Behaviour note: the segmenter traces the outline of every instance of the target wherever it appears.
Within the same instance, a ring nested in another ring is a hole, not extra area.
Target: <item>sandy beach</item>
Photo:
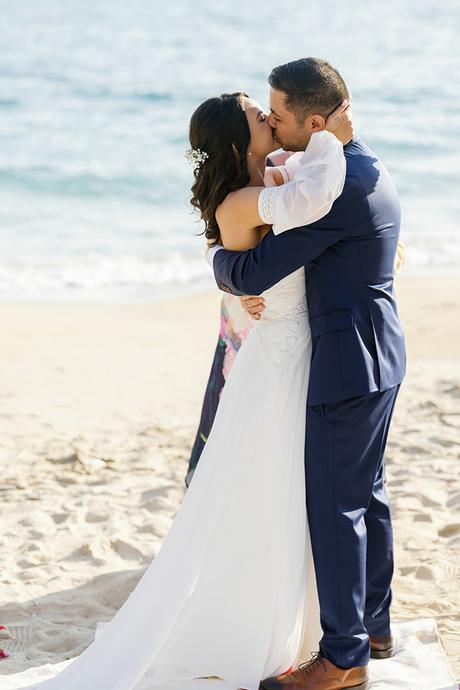
[[[218,291],[167,302],[130,305],[39,303],[1,303],[0,469],[1,533],[3,576],[0,585],[0,623],[8,626],[15,639],[0,639],[10,656],[0,661],[0,675],[48,662],[56,662],[77,655],[92,641],[97,620],[109,620],[135,586],[166,534],[185,490],[184,479],[218,331]],[[409,351],[409,370],[396,407],[387,453],[387,481],[393,505],[396,548],[393,615],[395,619],[435,617],[454,673],[460,680],[460,485],[458,467],[460,455],[460,303],[460,277],[403,277],[397,280],[397,293]]]

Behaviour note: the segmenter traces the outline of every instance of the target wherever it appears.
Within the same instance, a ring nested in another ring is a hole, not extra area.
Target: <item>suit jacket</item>
[[[393,289],[394,265],[400,230],[400,206],[396,190],[385,166],[365,143],[358,139],[354,139],[344,147],[347,169],[344,188],[327,215],[315,223],[289,230],[277,235],[270,231],[257,247],[244,253],[221,249],[214,255],[213,265],[216,281],[220,289],[239,295],[258,295],[301,266],[306,268],[306,285],[313,350],[308,395],[308,405],[323,404],[390,388],[403,380],[406,364],[405,342]]]

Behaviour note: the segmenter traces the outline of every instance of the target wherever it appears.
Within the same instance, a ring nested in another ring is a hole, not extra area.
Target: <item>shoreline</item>
[[[9,658],[0,661],[0,675],[49,661],[53,663],[82,651],[93,638],[95,622],[113,616],[158,550],[185,491],[184,478],[219,329],[220,292],[211,289],[188,296],[156,302],[123,304],[26,302],[0,302],[0,317],[5,328],[0,346],[3,385],[0,391],[0,470],[2,474],[4,517],[3,533],[6,577],[0,585],[0,621],[18,633],[19,642]],[[393,507],[395,540],[394,619],[436,617],[443,644],[456,676],[460,678],[460,604],[458,597],[460,537],[460,502],[458,424],[460,417],[460,277],[421,278],[403,275],[396,278],[396,292],[408,346],[409,367],[395,410],[387,451],[387,482]],[[0,639],[0,647],[8,649],[8,640]]]
[[[196,295],[202,295],[213,293],[217,290],[213,277],[209,268],[209,277],[202,276],[195,281],[187,283],[144,286],[115,286],[86,289],[80,287],[76,288],[63,287],[56,290],[40,290],[39,295],[22,291],[0,292],[0,305],[10,304],[75,304],[116,305],[120,306],[137,305],[147,306],[165,302],[175,301]],[[443,268],[436,266],[431,269],[423,268],[416,269],[404,266],[401,272],[401,276],[396,275],[396,284],[400,281],[426,281],[430,282],[448,280],[455,281],[460,279],[460,271],[455,267]]]

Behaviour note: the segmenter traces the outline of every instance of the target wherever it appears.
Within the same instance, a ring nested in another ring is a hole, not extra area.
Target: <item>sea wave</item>
[[[29,257],[25,260],[10,260],[6,263],[0,263],[0,299],[4,301],[11,299],[39,299],[43,297],[49,300],[75,299],[133,301],[162,298],[169,292],[176,295],[216,288],[211,269],[201,255],[192,255],[181,252],[171,252],[163,257],[149,257],[126,254],[115,256],[93,254],[78,257],[72,256],[55,258]],[[456,273],[460,264],[460,248],[447,241],[443,243],[433,237],[432,241],[406,244],[404,267],[400,271],[401,276]]]
[[[193,224],[189,201],[193,175],[184,158],[191,112],[206,98],[227,91],[245,90],[268,108],[268,75],[272,67],[308,53],[326,58],[339,67],[352,92],[356,131],[386,164],[397,187],[403,206],[402,238],[407,246],[406,273],[459,270],[460,239],[458,234],[460,171],[458,100],[460,60],[456,28],[460,15],[458,1],[414,0],[371,3],[363,13],[360,3],[337,5],[332,16],[327,4],[300,5],[297,0],[286,0],[281,11],[275,0],[266,0],[256,13],[248,0],[234,0],[230,8],[207,0],[169,2],[158,13],[150,0],[139,0],[135,3],[54,2],[24,3],[6,0],[2,4],[0,87],[0,299],[14,294],[19,298],[89,295],[148,295],[154,297],[169,289],[188,290],[213,284],[211,273],[202,258],[202,239],[193,236],[203,228]]]
[[[0,264],[0,298],[5,299],[11,296],[21,296],[25,298],[34,298],[45,292],[48,298],[53,297],[60,298],[60,292],[88,295],[103,288],[109,295],[111,289],[120,294],[126,289],[127,299],[135,287],[137,295],[150,294],[152,288],[172,287],[177,291],[187,291],[188,287],[208,287],[211,283],[211,271],[203,258],[176,253],[159,259],[127,255],[110,257],[94,255],[79,258],[71,257],[52,260],[41,257],[29,257],[27,261],[10,261],[6,264]]]

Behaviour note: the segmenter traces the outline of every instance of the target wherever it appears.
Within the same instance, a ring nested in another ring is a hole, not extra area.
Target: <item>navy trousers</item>
[[[346,668],[368,664],[369,659],[369,634],[384,635],[390,632],[391,583],[393,572],[393,541],[390,506],[385,486],[384,467],[384,452],[392,414],[399,389],[399,385],[382,392],[377,392],[333,403],[308,407],[305,460],[307,509],[315,567],[323,633],[320,645],[321,653],[338,667]]]

